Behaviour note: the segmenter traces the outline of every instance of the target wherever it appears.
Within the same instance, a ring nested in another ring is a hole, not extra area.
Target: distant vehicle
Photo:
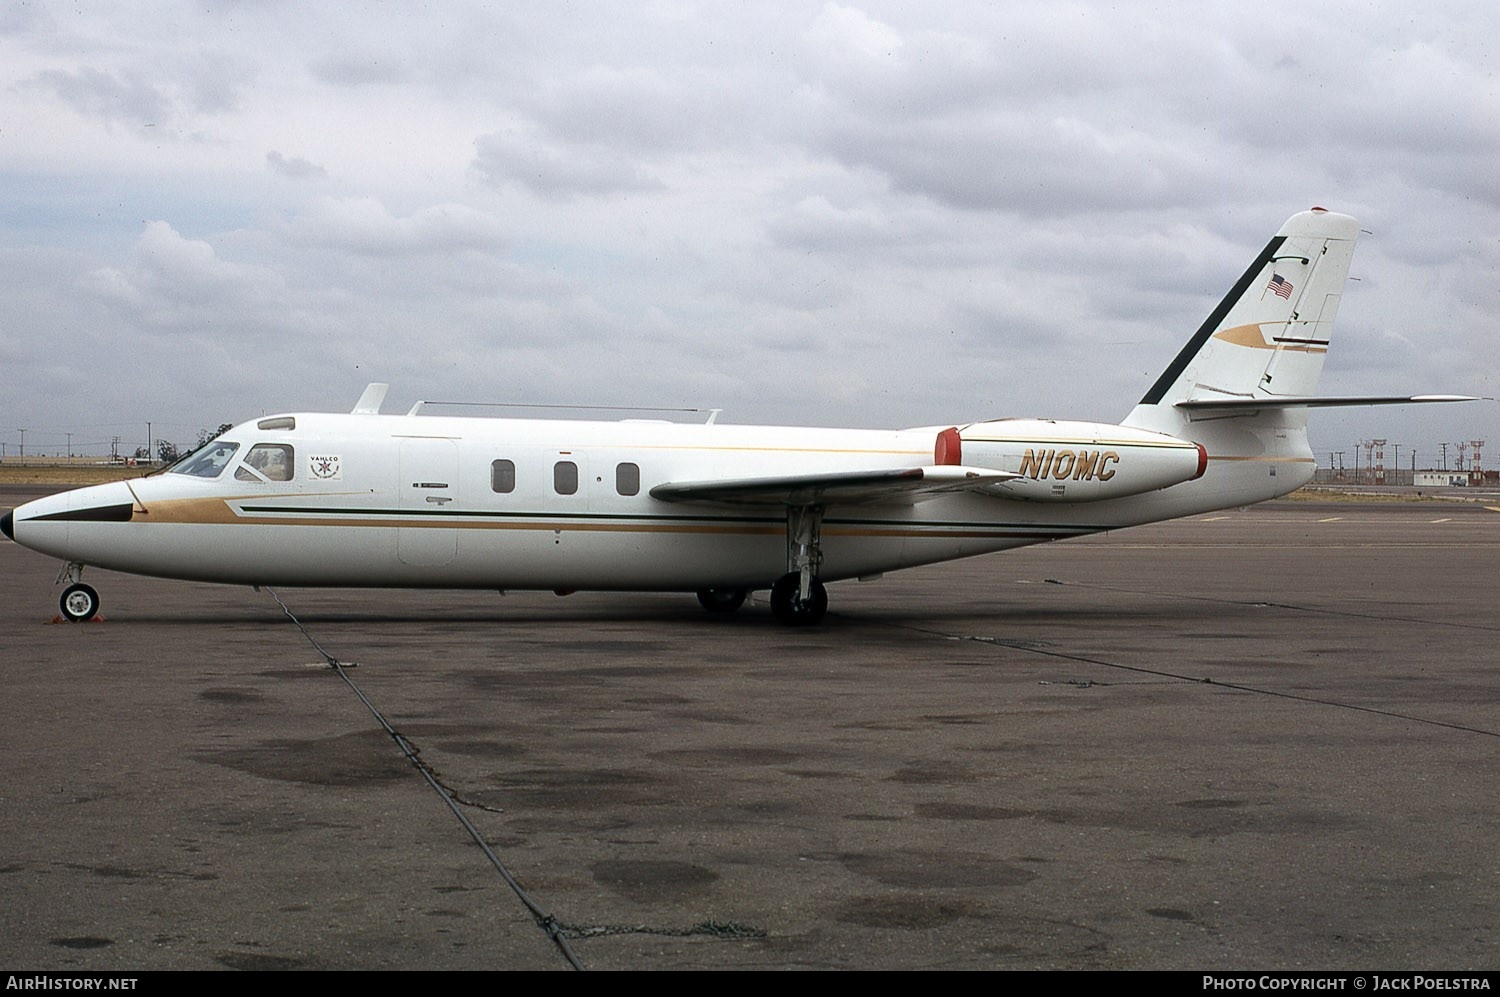
[[[816,624],[828,608],[825,583],[1252,503],[1293,491],[1311,479],[1315,464],[1305,431],[1309,408],[1465,399],[1455,396],[1329,398],[1315,394],[1358,231],[1354,218],[1316,208],[1288,219],[1120,425],[1018,418],[886,431],[695,424],[380,415],[386,385],[370,385],[351,414],[292,413],[236,425],[157,476],[89,487],[26,503],[0,519],[0,529],[20,544],[63,559],[61,611],[70,620],[89,620],[99,611],[99,595],[80,578],[87,565],[155,576],[237,584],[693,592],[710,612],[734,611],[752,590],[769,589],[773,616],[788,625]]]

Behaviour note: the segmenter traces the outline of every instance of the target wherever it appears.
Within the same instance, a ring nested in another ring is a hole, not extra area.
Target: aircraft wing
[[[834,504],[913,504],[941,493],[977,489],[1018,478],[1014,473],[955,465],[937,465],[920,467],[749,478],[662,483],[650,489],[650,496],[667,502],[702,502],[741,505],[804,506]]]

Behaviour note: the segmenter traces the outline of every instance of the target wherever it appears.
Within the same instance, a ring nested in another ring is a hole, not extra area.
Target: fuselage
[[[241,584],[583,590],[763,589],[788,570],[786,506],[660,501],[649,493],[660,483],[834,473],[931,465],[943,426],[890,431],[734,425],[296,413],[242,423],[166,474],[70,491],[17,508],[7,522],[17,542],[73,563],[166,577]],[[1006,420],[984,424],[983,442],[964,441],[967,452],[989,446],[988,466],[1021,473],[1013,487],[830,506],[822,523],[822,579],[844,580],[1259,500],[1299,486],[1311,464],[1290,454],[1249,468],[1241,459],[1209,466],[1199,479],[1111,500],[1048,502],[1051,494],[1121,483],[1194,444],[1154,440],[1140,430],[1089,423]]]

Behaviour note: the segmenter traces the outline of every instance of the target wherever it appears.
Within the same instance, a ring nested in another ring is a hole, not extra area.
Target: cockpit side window
[[[239,447],[238,443],[219,440],[213,440],[199,451],[170,468],[168,473],[183,474],[207,478],[215,478],[224,470]]]
[[[279,482],[289,481],[293,479],[294,458],[293,446],[285,444],[256,444],[245,456],[240,466],[236,469],[235,476],[237,480]]]

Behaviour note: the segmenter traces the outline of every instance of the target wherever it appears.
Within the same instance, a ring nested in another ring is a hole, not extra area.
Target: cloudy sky
[[[388,411],[421,399],[724,408],[723,421],[896,427],[1020,415],[1119,420],[1286,216],[1315,204],[1356,215],[1365,229],[1322,387],[1336,393],[1500,392],[1500,7],[1486,3],[923,2],[781,3],[346,3],[36,0],[0,6],[0,439],[13,454],[24,426],[28,448],[106,451],[113,435],[133,449],[147,432],[190,443],[201,428],[286,410],[348,410],[368,380],[392,382]],[[1313,440],[1321,455],[1381,435],[1435,459],[1437,442],[1484,437],[1500,459],[1500,404],[1315,413]]]

